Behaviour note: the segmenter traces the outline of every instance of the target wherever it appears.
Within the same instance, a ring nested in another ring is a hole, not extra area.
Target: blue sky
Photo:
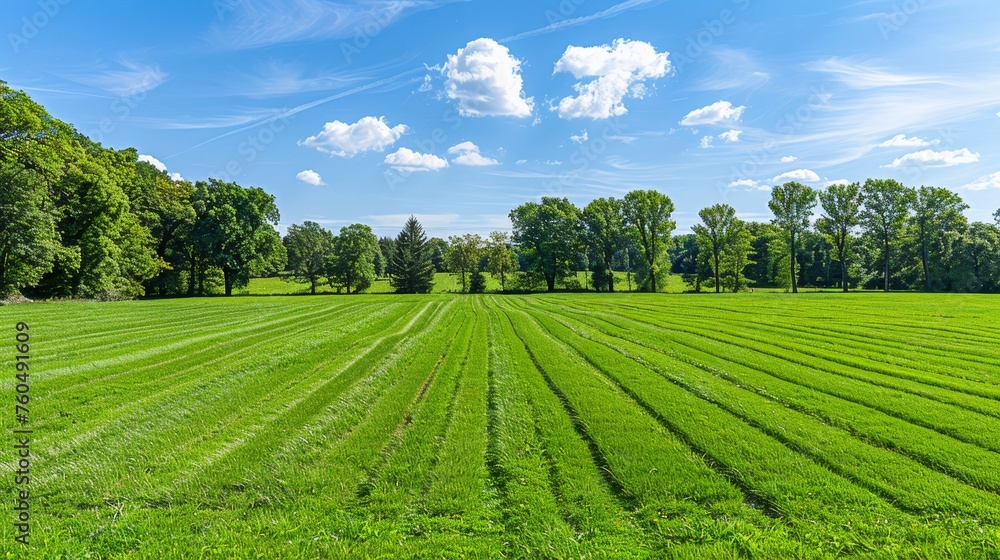
[[[849,2],[734,0],[548,0],[491,2],[482,0],[188,0],[139,4],[122,1],[36,0],[5,3],[0,50],[0,78],[28,92],[57,116],[108,147],[135,147],[171,172],[192,181],[216,177],[260,187],[275,195],[282,215],[281,227],[311,219],[334,229],[360,220],[382,235],[394,235],[410,213],[418,216],[432,236],[510,228],[506,215],[515,205],[547,195],[567,196],[581,207],[594,198],[645,188],[657,189],[674,199],[679,234],[690,230],[701,208],[719,202],[731,203],[745,219],[768,220],[769,186],[793,179],[820,188],[834,181],[892,177],[910,186],[931,185],[951,188],[964,196],[972,219],[987,220],[1000,205],[1000,33],[1000,5],[994,0],[868,0]]]

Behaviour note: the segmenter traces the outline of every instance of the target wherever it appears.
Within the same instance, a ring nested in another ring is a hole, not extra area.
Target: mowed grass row
[[[988,297],[858,294],[703,296],[562,294],[535,296],[470,296],[248,297],[90,304],[64,303],[0,308],[4,323],[25,320],[32,324],[33,552],[41,557],[91,558],[542,557],[562,558],[901,557],[994,557],[1000,554],[1000,409],[996,392],[998,304]],[[0,493],[14,492],[11,463],[4,463]],[[0,558],[25,556],[4,544]],[[0,386],[13,395],[13,371]],[[15,426],[10,414],[0,424],[9,433]],[[7,523],[0,538],[12,542],[12,527]]]

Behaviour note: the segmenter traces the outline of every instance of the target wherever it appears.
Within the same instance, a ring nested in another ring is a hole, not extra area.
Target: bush
[[[486,279],[480,270],[477,269],[472,273],[470,281],[469,290],[470,293],[480,294],[485,292],[486,286]]]

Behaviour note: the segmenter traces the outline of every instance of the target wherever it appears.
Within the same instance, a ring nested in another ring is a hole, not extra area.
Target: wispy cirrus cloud
[[[71,81],[92,86],[121,97],[140,95],[155,89],[167,81],[170,75],[157,64],[144,64],[122,57],[115,64],[100,63],[83,71],[73,72],[63,77]]]
[[[567,19],[555,22],[544,27],[520,33],[500,40],[501,43],[514,41],[525,38],[546,34],[592,21],[602,19],[613,17],[619,14],[632,9],[647,7],[652,7],[667,1],[665,0],[628,0],[601,11],[590,15]]]
[[[460,0],[374,0],[362,1],[336,0],[241,0],[228,3],[227,9],[220,14],[222,20],[210,30],[209,40],[217,46],[230,49],[246,49],[307,40],[349,38],[367,26],[382,29],[391,25],[413,13],[437,8]]]
[[[810,66],[811,70],[829,75],[832,79],[856,89],[926,85],[931,84],[946,85],[950,83],[941,77],[929,75],[899,73],[878,65],[872,61],[865,61],[845,58],[833,57],[815,63]]]

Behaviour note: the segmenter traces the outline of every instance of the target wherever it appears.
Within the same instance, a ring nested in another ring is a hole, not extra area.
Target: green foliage
[[[435,237],[429,239],[428,243],[431,248],[431,259],[436,273],[449,272],[449,267],[447,260],[447,254],[449,247],[449,243],[443,239]],[[455,272],[453,269],[451,272]]]
[[[614,279],[613,267],[615,255],[626,245],[626,228],[624,210],[622,202],[614,198],[600,198],[594,200],[583,209],[582,218],[585,231],[585,240],[592,262],[594,288],[600,291],[614,292]]]
[[[869,246],[881,256],[881,262],[885,265],[881,273],[884,291],[889,291],[892,269],[890,265],[893,254],[893,250],[904,230],[911,206],[916,198],[915,192],[892,179],[881,180],[867,179],[861,191],[863,209],[861,213],[861,222],[865,228],[864,237]]]
[[[334,234],[315,222],[307,221],[300,226],[294,224],[289,227],[286,235],[282,241],[287,253],[287,272],[286,279],[297,282],[306,282],[310,284],[310,292],[315,294],[317,286],[324,277],[328,275],[328,263],[334,255]]]
[[[397,292],[413,294],[422,293],[429,293],[432,289],[435,270],[431,258],[433,253],[423,229],[415,217],[411,216],[394,242],[394,254],[389,267],[390,283]]]
[[[861,186],[857,183],[850,184],[834,184],[818,194],[824,213],[816,224],[817,230],[825,236],[836,249],[837,257],[841,270],[841,286],[844,292],[849,291],[849,266],[848,262],[853,256],[852,230],[860,223],[861,201]]]
[[[348,294],[361,292],[370,288],[375,280],[375,263],[377,255],[380,251],[377,238],[369,226],[361,224],[352,224],[341,229],[339,235],[333,240],[333,254],[328,265],[328,274],[331,285],[343,286]]]
[[[722,279],[727,288],[735,293],[743,291],[751,286],[754,282],[745,276],[745,269],[756,262],[751,259],[754,255],[753,240],[753,233],[741,219],[734,218],[727,232],[727,242],[722,256],[721,265],[724,271]]]
[[[789,271],[792,293],[798,293],[798,279],[797,256],[799,235],[809,227],[809,221],[816,203],[817,196],[815,191],[811,188],[796,182],[788,182],[781,186],[775,186],[772,191],[772,196],[769,207],[775,216],[772,222],[784,232],[788,243]]]
[[[721,276],[723,275],[722,268],[725,251],[738,241],[737,237],[734,233],[734,227],[737,221],[735,209],[727,204],[717,204],[699,211],[699,216],[702,220],[702,224],[696,224],[693,229],[698,247],[698,252],[705,264],[711,268],[714,279],[713,285],[717,294],[722,290]],[[739,272],[742,276],[742,267]]]
[[[258,188],[245,188],[235,183],[229,183],[212,179],[208,182],[198,182],[195,186],[194,205],[198,216],[192,234],[206,265],[210,263],[222,270],[225,295],[232,296],[233,289],[246,286],[253,272],[260,274],[282,269],[287,259],[280,237],[274,227],[280,218],[273,196]]]
[[[467,291],[467,284],[466,280],[467,274],[473,271],[478,271],[481,258],[483,253],[484,241],[478,234],[465,234],[460,236],[451,236],[445,254],[445,261],[449,270],[460,275],[462,291]]]
[[[378,239],[379,249],[379,254],[376,258],[376,276],[380,278],[388,276],[388,270],[395,251],[393,238],[387,237],[382,237]]]
[[[923,288],[927,291],[949,289],[951,268],[959,261],[952,254],[954,250],[953,243],[968,227],[968,222],[963,213],[968,207],[958,194],[943,188],[921,186],[911,201],[913,206],[913,214],[910,218],[910,225],[914,231],[917,242],[923,280]]]
[[[670,268],[668,260],[669,237],[677,224],[670,219],[674,208],[673,204],[669,197],[653,190],[636,190],[626,194],[623,203],[623,212],[628,233],[636,248],[639,255],[637,274],[637,281],[640,291],[657,292],[663,285]]]
[[[487,271],[499,280],[502,292],[507,290],[507,281],[516,270],[517,266],[513,250],[510,244],[510,236],[505,232],[495,231],[490,233],[489,237],[485,241],[485,252],[487,260]]]
[[[582,242],[582,227],[580,219],[581,211],[566,198],[542,197],[541,203],[528,202],[511,211],[510,216],[513,227],[513,241],[518,247],[530,271],[543,278],[548,291],[554,291],[556,283],[568,274],[579,253]]]
[[[469,293],[476,294],[481,294],[485,292],[487,286],[486,277],[477,267],[472,273],[470,277]]]
[[[63,161],[71,139],[66,126],[53,120],[43,108],[22,92],[13,90],[0,81],[0,297],[38,283],[45,274],[52,270],[57,255],[63,250],[56,224],[58,215],[51,194],[64,171]]]

